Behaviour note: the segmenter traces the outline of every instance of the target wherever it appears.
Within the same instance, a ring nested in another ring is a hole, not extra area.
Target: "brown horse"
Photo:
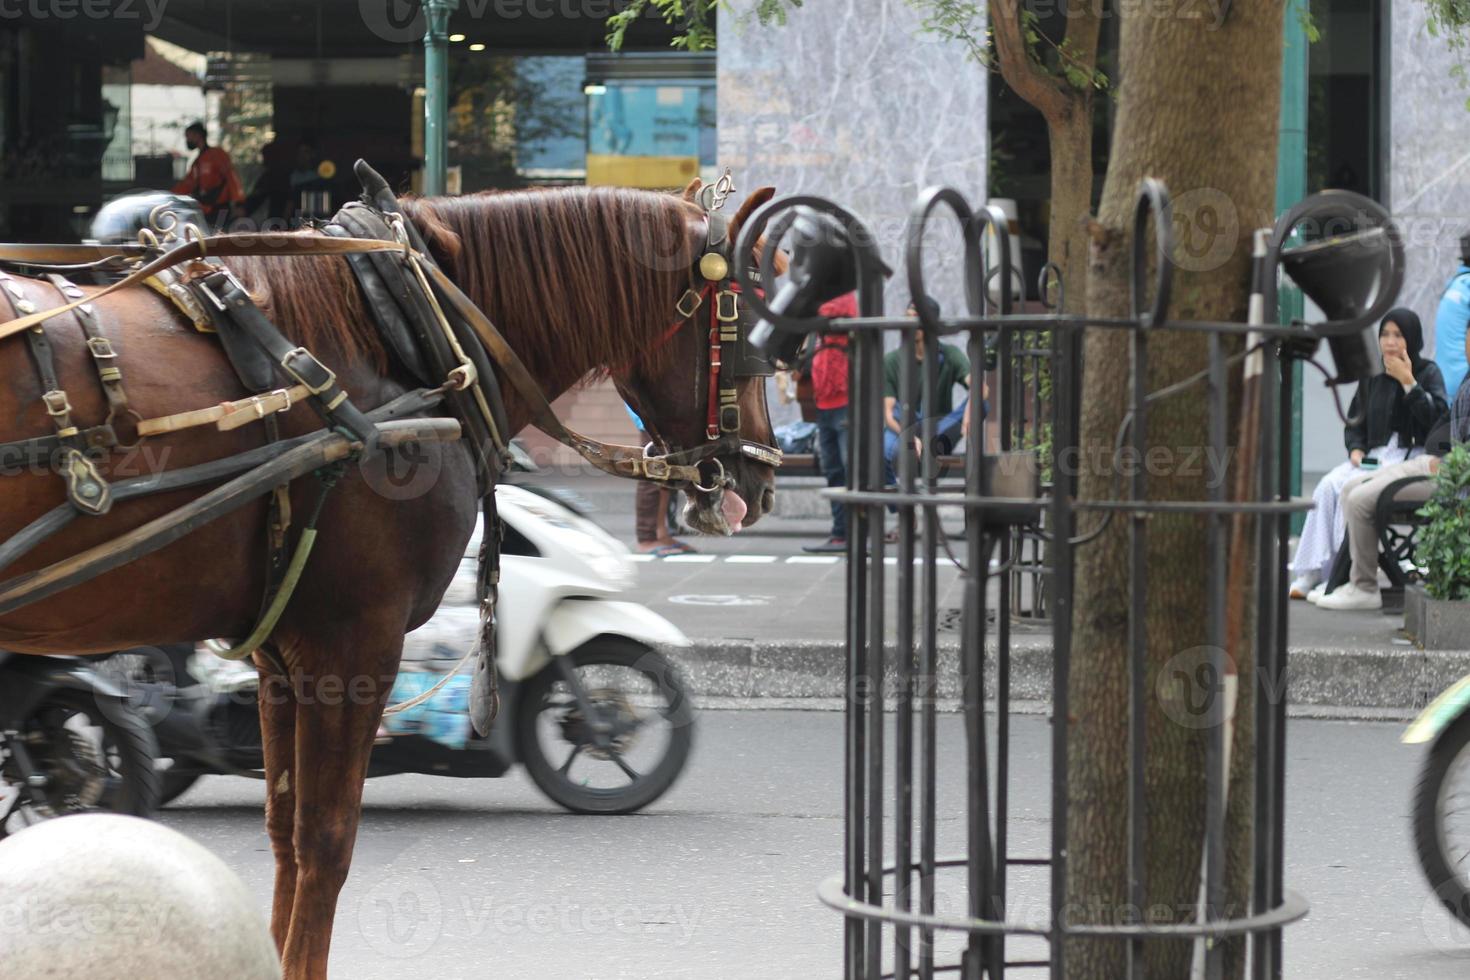
[[[283,678],[258,654],[268,796],[266,821],[277,864],[271,926],[289,980],[325,978],[336,900],[349,868],[369,754],[407,633],[430,618],[458,565],[479,513],[471,451],[462,443],[422,445],[420,463],[434,478],[395,483],[381,455],[353,468],[327,501],[306,576],[268,644],[289,671]],[[599,371],[639,395],[644,416],[675,449],[703,443],[709,338],[692,320],[677,330],[675,307],[705,246],[706,218],[690,198],[632,190],[580,188],[404,202],[445,272],[490,316],[551,399]],[[250,633],[266,583],[263,500],[203,527],[161,551],[65,592],[0,617],[0,647],[25,653],[85,653]],[[366,411],[415,386],[380,343],[344,259],[314,256],[233,258],[229,263],[284,333],[336,370],[353,401]],[[95,304],[101,324],[114,341],[131,405],[147,419],[245,396],[215,339],[197,332],[167,300],[136,287],[108,295]],[[198,427],[150,440],[104,460],[103,476],[114,479],[198,464],[256,448],[264,440],[258,424],[226,433]],[[179,491],[120,503],[106,517],[82,517],[3,574],[5,578],[93,547],[189,502],[197,492]],[[25,345],[18,336],[0,345],[0,444],[51,432]],[[107,412],[77,321],[65,313],[49,323],[60,378],[83,425],[97,424]],[[61,480],[50,472],[0,474],[0,542],[64,500]],[[773,505],[773,470],[733,453],[722,458],[753,523]],[[741,380],[742,436],[769,445],[772,439],[761,378]],[[704,531],[725,529],[725,517],[706,496],[692,492],[688,522]],[[321,425],[307,408],[281,415],[283,436],[309,432]],[[60,305],[61,297],[48,282],[17,279],[40,309]],[[292,487],[293,510],[304,514],[316,501],[315,479],[306,478]],[[512,432],[529,422],[527,405],[509,388],[504,395]],[[771,194],[767,188],[749,198],[732,221],[731,241],[745,217]]]

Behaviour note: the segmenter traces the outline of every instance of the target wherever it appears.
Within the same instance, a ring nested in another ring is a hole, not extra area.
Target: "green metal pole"
[[[1309,66],[1306,30],[1307,0],[1289,0],[1285,9],[1276,191],[1276,209],[1278,216],[1307,196],[1307,91]],[[1293,495],[1302,493],[1302,363],[1293,360],[1292,365],[1295,394],[1292,411],[1291,474]],[[1283,323],[1302,316],[1304,311],[1303,298],[1299,289],[1286,280],[1279,290],[1279,315]],[[1293,530],[1299,533],[1302,525],[1302,515],[1294,515]]]
[[[427,196],[444,195],[446,186],[447,162],[447,109],[449,93],[448,27],[451,14],[458,9],[459,0],[422,0],[427,24],[424,40],[425,48],[425,120],[424,131],[425,159],[423,179],[423,193]]]

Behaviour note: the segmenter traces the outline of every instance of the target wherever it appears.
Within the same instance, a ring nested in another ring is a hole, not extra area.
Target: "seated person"
[[[1353,477],[1366,474],[1362,462],[1371,456],[1380,468],[1422,456],[1427,438],[1448,411],[1442,376],[1437,364],[1422,356],[1423,336],[1419,317],[1408,309],[1394,308],[1380,321],[1379,340],[1385,373],[1360,384],[1348,413],[1361,421],[1346,427],[1344,436],[1349,458],[1324,476],[1314,491],[1314,509],[1308,513],[1292,568],[1294,576],[1290,592],[1291,598],[1306,599],[1325,577],[1344,538],[1344,516],[1340,507],[1342,489]]]
[[[1343,488],[1342,505],[1346,518],[1347,543],[1351,554],[1350,580],[1328,594],[1317,596],[1315,602],[1319,607],[1336,610],[1380,610],[1383,604],[1378,582],[1378,532],[1374,520],[1381,495],[1396,480],[1418,476],[1425,478],[1402,488],[1395,494],[1395,500],[1426,501],[1432,493],[1431,479],[1437,471],[1440,458],[1454,444],[1470,442],[1470,375],[1461,382],[1448,416],[1427,439],[1425,455],[1352,478]],[[1470,357],[1470,335],[1466,337],[1467,357]]]
[[[967,397],[957,408],[953,403],[953,388],[957,384],[969,389],[971,385],[971,367],[965,352],[957,346],[940,342],[936,355],[938,364],[933,406],[924,406],[920,394],[914,407],[915,413],[914,445],[917,453],[925,448],[921,445],[922,421],[927,417],[936,415],[933,451],[938,455],[950,454],[959,441],[968,437],[969,417]],[[884,456],[888,483],[896,483],[894,463],[898,451],[903,415],[898,400],[902,353],[902,348],[889,352],[884,359]],[[922,389],[923,363],[926,356],[924,333],[915,333],[914,352],[919,365],[919,388]],[[940,316],[939,304],[931,299],[925,298],[919,301],[931,304],[933,315]],[[916,306],[911,303],[906,313],[911,317],[917,317]],[[988,397],[988,388],[982,377],[982,398]]]

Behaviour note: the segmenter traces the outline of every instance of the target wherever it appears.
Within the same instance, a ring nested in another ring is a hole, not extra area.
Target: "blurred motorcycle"
[[[158,746],[147,720],[108,676],[92,661],[77,658],[22,655],[0,650],[0,839],[47,818],[88,811],[106,811],[147,817],[159,803]]]
[[[686,647],[690,642],[675,626],[642,605],[615,598],[634,583],[637,571],[625,546],[567,503],[523,486],[503,485],[496,488],[498,512],[505,526],[497,635],[502,710],[488,739],[474,738],[468,716],[469,672],[455,673],[422,704],[385,717],[370,764],[369,777],[408,772],[461,777],[499,777],[521,763],[541,791],[564,808],[581,813],[631,813],[649,805],[670,788],[685,767],[693,740],[694,710],[681,674],[659,647]],[[135,695],[154,708],[171,706],[157,724],[163,754],[173,760],[163,775],[165,802],[176,799],[204,774],[258,775],[262,764],[257,706],[258,676],[251,664],[220,660],[205,645],[127,652]],[[455,581],[432,620],[407,637],[403,662],[389,700],[390,708],[430,691],[456,667],[480,628],[474,583],[480,532],[477,528]]]
[[[1413,837],[1421,869],[1443,907],[1463,924],[1470,927],[1470,870],[1466,866],[1470,853],[1470,674],[1440,694],[1411,724],[1400,740],[1407,744],[1426,744],[1429,748],[1421,764],[1413,802]]]

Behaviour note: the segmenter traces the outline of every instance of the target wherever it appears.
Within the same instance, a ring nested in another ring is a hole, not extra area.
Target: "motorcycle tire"
[[[1432,745],[1422,765],[1414,796],[1412,821],[1415,847],[1422,871],[1442,906],[1465,926],[1470,927],[1470,878],[1456,869],[1463,859],[1449,854],[1449,844],[1445,837],[1444,810],[1445,781],[1458,759],[1462,766],[1470,763],[1470,757],[1462,758],[1470,749],[1470,715],[1462,715],[1442,732]]]
[[[100,709],[97,697],[75,691],[52,691],[16,729],[25,732],[44,711],[57,709],[85,717],[91,727],[100,730],[102,748],[107,757],[108,773],[104,795],[94,803],[51,813],[41,819],[79,812],[106,812],[143,817],[150,817],[161,803],[161,773],[157,770],[158,746],[153,730],[139,711],[127,702],[110,701],[106,710]],[[30,804],[25,790],[16,808]],[[9,832],[5,823],[0,821],[0,838]]]
[[[537,725],[543,714],[559,706],[550,700],[561,675],[555,664],[549,665],[523,686],[516,717],[518,757],[539,789],[560,806],[578,814],[631,814],[653,803],[671,787],[683,771],[692,747],[694,716],[690,696],[680,672],[666,656],[644,645],[621,637],[600,637],[567,654],[574,670],[581,671],[602,665],[630,669],[644,676],[666,707],[658,712],[669,724],[667,745],[658,761],[624,785],[600,788],[577,782],[570,774],[571,757],[560,764],[549,758]],[[560,743],[574,757],[588,746],[583,741],[573,744],[563,739]],[[568,723],[565,714],[560,720],[564,733]]]
[[[205,773],[200,770],[181,769],[175,766],[160,772],[161,790],[160,807],[173,802],[194,786]]]

